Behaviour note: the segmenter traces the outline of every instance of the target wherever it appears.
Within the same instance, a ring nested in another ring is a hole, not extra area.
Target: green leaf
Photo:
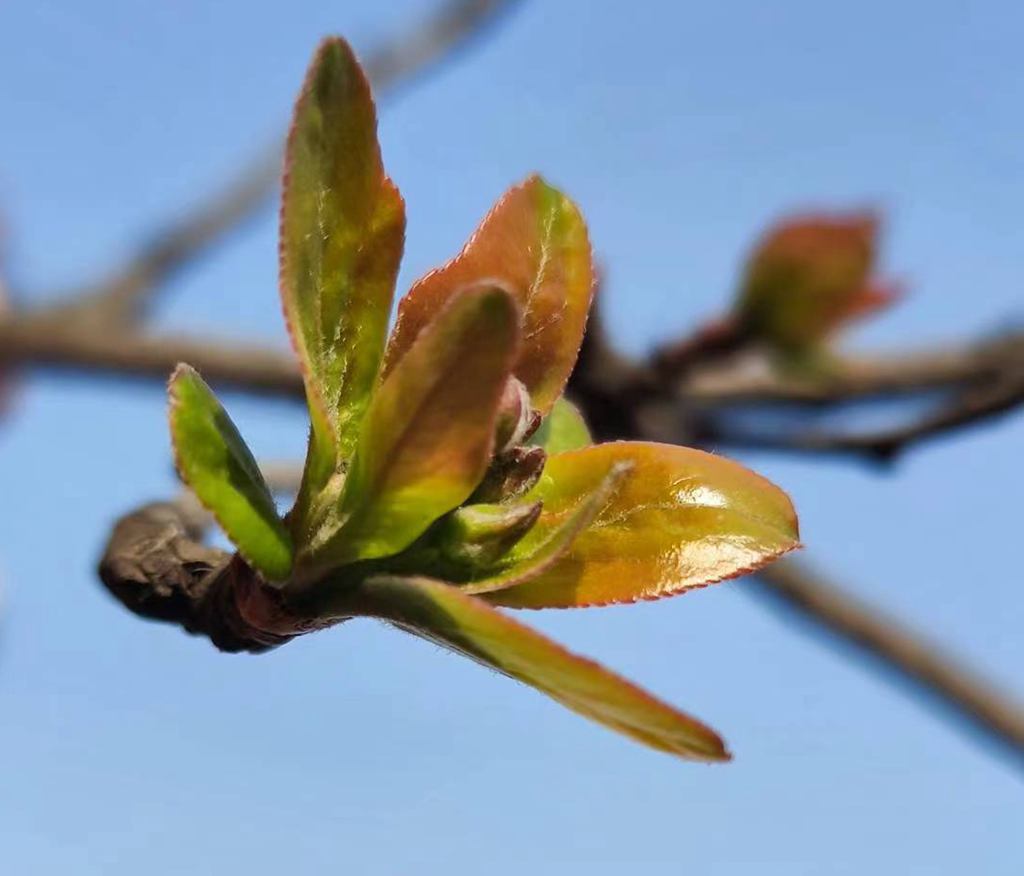
[[[385,176],[376,134],[376,116],[369,85],[349,45],[335,37],[322,43],[313,61],[297,104],[287,144],[280,231],[280,288],[288,329],[302,365],[312,422],[312,432],[305,476],[294,517],[302,524],[313,499],[352,450],[378,373],[404,240],[404,204],[394,184]]]
[[[372,578],[362,583],[350,598],[360,613],[391,621],[403,629],[455,651],[532,686],[573,711],[655,749],[689,759],[705,761],[728,761],[729,755],[720,737],[711,729],[594,662],[574,654],[534,630],[445,583],[422,578]]]
[[[493,603],[518,608],[579,607],[659,598],[749,572],[800,546],[797,519],[789,498],[775,485],[736,463],[708,453],[672,445],[635,442],[613,442],[549,457],[540,481],[523,499],[543,501],[542,516],[514,550],[525,555],[575,512],[580,502],[594,491],[614,463],[632,463],[633,471],[587,527],[555,562],[524,583],[486,595]]]
[[[581,498],[570,512],[553,523],[550,518],[545,521],[545,531],[541,537],[528,540],[519,539],[515,547],[508,552],[487,576],[476,575],[469,584],[461,588],[463,592],[474,594],[490,593],[516,586],[538,577],[567,554],[576,538],[590,525],[607,505],[634,466],[628,462],[616,462],[593,491]]]
[[[419,536],[432,522],[466,500],[483,477],[490,460],[500,399],[516,352],[519,336],[519,317],[514,300],[501,288],[489,286],[465,289],[453,297],[424,330],[401,362],[380,385],[369,408],[346,485],[340,513],[341,529],[336,534],[327,529],[324,549],[314,545],[314,552],[333,565],[397,553]]]
[[[249,449],[216,397],[194,369],[186,365],[178,365],[170,381],[170,425],[177,469],[181,478],[214,516],[247,562],[269,580],[280,581],[288,577],[292,564],[292,545],[287,529],[279,516],[272,496]]]
[[[550,455],[586,447],[593,443],[587,424],[576,406],[563,397],[558,399],[530,441],[529,444],[541,447]]]
[[[537,502],[501,504],[488,503],[465,505],[444,516],[439,522],[436,533],[432,533],[431,544],[435,546],[445,564],[470,574],[493,565],[511,549],[531,528],[541,514],[541,504]]]
[[[456,258],[418,280],[399,304],[398,319],[386,352],[385,372],[396,366],[433,314],[456,290],[468,284],[496,279],[509,287],[524,313],[524,341],[513,373],[526,386],[535,409],[546,413],[562,393],[579,351],[592,298],[594,275],[590,245],[584,220],[574,202],[536,175],[510,190],[499,200]]]

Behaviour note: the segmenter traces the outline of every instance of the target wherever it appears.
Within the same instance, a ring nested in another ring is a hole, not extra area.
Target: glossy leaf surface
[[[387,351],[385,369],[396,366],[433,314],[456,290],[467,284],[493,279],[509,286],[524,313],[524,341],[514,372],[530,393],[534,408],[546,413],[560,395],[576,359],[581,344],[592,295],[594,279],[590,245],[582,216],[571,200],[536,175],[504,194],[456,258],[417,281],[400,303],[397,323]]]
[[[727,760],[729,756],[720,737],[709,728],[592,661],[576,655],[532,629],[447,584],[423,578],[375,578],[363,583],[353,601],[362,605],[362,612],[388,620],[408,631],[460,653],[534,687],[570,709],[653,748],[689,759],[709,761]]]
[[[498,287],[464,289],[450,300],[379,387],[368,411],[346,486],[341,513],[344,524],[328,554],[336,563],[390,555],[408,546],[429,524],[467,499],[482,478],[490,461],[499,402],[518,346],[519,315],[511,295]]]
[[[843,324],[888,305],[898,296],[895,287],[872,280],[871,275],[875,260],[878,225],[873,214],[813,215],[786,221],[771,229],[754,251],[748,262],[737,307],[737,317],[743,330],[785,351],[799,352],[818,343]]]
[[[588,426],[578,408],[563,397],[558,399],[530,441],[531,445],[540,446],[550,455],[582,448],[590,445],[592,441]]]
[[[292,545],[286,528],[279,516],[271,494],[248,447],[216,397],[194,369],[180,364],[172,377],[170,384],[170,423],[176,465],[181,478],[214,516],[245,559],[265,577],[271,580],[283,580],[289,575],[292,563]]]
[[[376,116],[368,82],[348,44],[337,38],[321,43],[297,104],[287,146],[280,233],[280,287],[284,310],[292,340],[302,364],[313,425],[308,471],[298,505],[304,506],[351,451],[379,369],[404,240],[404,205],[396,188],[384,173],[376,132]]]
[[[799,546],[797,518],[788,496],[775,485],[736,463],[708,453],[672,445],[635,442],[613,442],[549,457],[540,482],[524,498],[543,501],[543,514],[515,551],[526,553],[576,510],[580,501],[591,494],[614,463],[631,463],[634,469],[563,555],[532,580],[485,596],[489,601],[512,607],[529,608],[586,606],[654,599],[749,572]]]

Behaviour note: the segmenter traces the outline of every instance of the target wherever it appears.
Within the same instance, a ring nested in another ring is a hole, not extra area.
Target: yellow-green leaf
[[[716,732],[591,660],[576,655],[532,629],[517,622],[474,597],[463,594],[450,585],[426,578],[373,578],[363,583],[351,598],[362,613],[388,620],[409,632],[454,650],[535,688],[570,709],[650,747],[688,759],[707,761],[729,760],[729,754]]]
[[[181,478],[214,516],[245,559],[268,580],[283,580],[289,575],[292,563],[292,545],[287,529],[279,516],[272,496],[249,449],[231,420],[211,390],[193,368],[179,364],[170,381],[170,423],[176,466]]]
[[[541,480],[523,499],[543,501],[543,515],[515,549],[525,555],[574,512],[581,500],[592,493],[614,462],[632,462],[633,470],[592,521],[557,561],[527,582],[486,595],[486,600],[516,608],[571,607],[608,604],[659,598],[749,572],[799,546],[798,520],[789,498],[777,486],[733,461],[697,450],[653,443],[613,442],[549,457]]]
[[[550,455],[586,447],[593,443],[587,424],[577,407],[563,397],[558,399],[530,441],[531,445],[540,446]]]
[[[536,175],[508,191],[497,203],[456,258],[417,281],[400,303],[397,322],[386,354],[385,371],[393,369],[440,305],[465,284],[494,279],[508,285],[524,313],[524,342],[513,372],[531,394],[533,407],[542,412],[548,411],[562,392],[579,352],[592,296],[594,277],[590,244],[582,215],[570,199]]]
[[[369,85],[350,47],[340,37],[323,41],[314,59],[297,103],[287,145],[280,232],[280,290],[289,331],[303,369],[312,421],[312,432],[307,469],[297,505],[301,519],[312,498],[352,450],[380,365],[404,240],[404,206],[397,189],[384,172],[376,132],[376,115]]]
[[[421,334],[401,362],[378,387],[366,417],[345,488],[341,511],[342,527],[322,556],[338,563],[390,555],[404,549],[434,521],[466,500],[485,474],[491,456],[499,404],[519,342],[519,316],[513,297],[497,286],[466,288],[453,297]]]

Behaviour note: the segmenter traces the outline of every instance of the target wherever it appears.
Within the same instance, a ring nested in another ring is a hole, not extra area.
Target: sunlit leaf
[[[561,394],[580,348],[592,294],[594,277],[589,240],[583,218],[571,200],[536,175],[509,191],[499,200],[456,258],[417,281],[399,304],[398,320],[387,350],[385,369],[393,369],[439,306],[464,284],[494,279],[510,286],[524,313],[524,342],[513,373],[526,385],[535,408],[545,413]]]
[[[735,315],[744,333],[767,342],[783,352],[799,353],[816,345],[843,324],[891,304],[898,294],[895,287],[872,279],[871,274],[876,256],[878,223],[873,213],[856,213],[847,215],[811,215],[786,221],[772,228],[754,250],[747,264]]]
[[[592,440],[588,427],[577,407],[563,397],[558,399],[529,443],[543,448],[550,455],[589,446]]]
[[[514,300],[500,287],[466,288],[453,297],[419,336],[413,346],[378,388],[366,417],[345,490],[341,513],[343,527],[324,554],[337,563],[395,554],[410,544],[430,523],[466,500],[483,476],[490,460],[499,403],[519,342],[519,317]]]
[[[193,368],[179,364],[170,381],[170,422],[176,465],[182,479],[217,520],[244,558],[269,580],[283,580],[289,575],[292,563],[292,546],[286,527],[278,515],[275,503],[252,455],[233,423],[211,390]]]
[[[312,420],[312,434],[306,474],[297,505],[301,519],[312,496],[321,489],[340,461],[351,453],[380,364],[404,239],[404,206],[398,191],[384,173],[376,132],[376,116],[368,82],[348,44],[336,37],[320,44],[297,104],[287,146],[280,233],[280,288],[288,328],[302,365]]]
[[[653,748],[692,760],[723,761],[730,757],[717,733],[591,660],[576,655],[532,629],[447,584],[422,578],[373,578],[361,585],[352,599],[362,613],[386,619],[408,631],[456,651],[534,687],[570,709]]]
[[[543,515],[515,549],[525,554],[574,512],[581,500],[592,493],[615,462],[632,462],[633,470],[588,526],[559,559],[530,581],[486,595],[495,604],[524,608],[567,607],[607,604],[658,598],[749,572],[799,546],[798,522],[789,498],[778,487],[738,464],[712,454],[671,445],[634,442],[616,442],[551,456],[539,482],[524,498],[543,501]]]

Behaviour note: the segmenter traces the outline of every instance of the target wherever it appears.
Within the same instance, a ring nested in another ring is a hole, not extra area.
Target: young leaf
[[[529,442],[532,445],[541,447],[550,455],[582,448],[592,444],[592,439],[587,425],[577,407],[563,397],[558,399]]]
[[[591,494],[614,462],[632,462],[633,471],[586,528],[575,538],[567,551],[530,581],[486,595],[492,603],[518,608],[579,607],[659,598],[749,572],[800,546],[797,519],[787,494],[768,481],[734,462],[704,452],[676,446],[636,442],[613,442],[549,457],[540,482],[524,497],[544,502],[541,518],[514,550],[525,555],[574,512],[582,498]]]
[[[508,284],[524,313],[524,342],[513,372],[531,394],[533,407],[544,414],[561,394],[578,354],[591,301],[594,279],[590,245],[584,221],[577,207],[567,197],[536,175],[506,193],[497,203],[456,258],[417,281],[400,302],[397,321],[385,358],[385,371],[393,370],[436,310],[462,285],[492,279]]]
[[[390,621],[405,630],[460,653],[534,687],[575,712],[660,751],[695,760],[724,762],[730,756],[716,732],[592,661],[576,655],[532,629],[447,584],[425,578],[380,578],[366,580],[352,598],[362,613]]]
[[[176,465],[181,478],[214,516],[245,559],[268,580],[284,580],[292,567],[292,547],[289,535],[251,452],[216,397],[194,369],[180,364],[170,380],[170,422]]]
[[[441,520],[431,540],[443,561],[454,568],[472,573],[491,566],[508,552],[528,532],[540,515],[542,505],[538,502],[527,503],[485,504],[469,504],[456,509]]]
[[[888,305],[899,296],[894,286],[872,280],[871,275],[875,260],[878,225],[875,215],[864,213],[845,215],[811,215],[786,221],[772,228],[755,249],[748,262],[736,311],[738,324],[744,333],[767,342],[782,353],[798,355],[816,346],[842,325]]]
[[[322,555],[334,564],[395,554],[419,536],[429,524],[466,500],[486,472],[492,451],[498,407],[519,341],[519,315],[513,298],[498,286],[463,289],[447,303],[377,390],[366,417],[346,485],[340,516],[343,526]]]
[[[475,575],[469,584],[460,588],[463,592],[477,595],[506,589],[537,578],[566,554],[577,536],[590,526],[632,470],[632,463],[618,461],[590,493],[582,497],[573,509],[552,526],[550,519],[545,522],[545,533],[540,539],[531,539],[521,546],[523,539],[500,560],[488,576]]]
[[[376,134],[376,116],[368,82],[350,47],[340,38],[324,40],[314,58],[297,105],[287,144],[280,231],[280,289],[288,328],[303,369],[312,421],[312,433],[306,475],[297,505],[302,510],[353,448],[363,415],[379,369],[404,240],[404,205],[397,189],[384,172]]]

